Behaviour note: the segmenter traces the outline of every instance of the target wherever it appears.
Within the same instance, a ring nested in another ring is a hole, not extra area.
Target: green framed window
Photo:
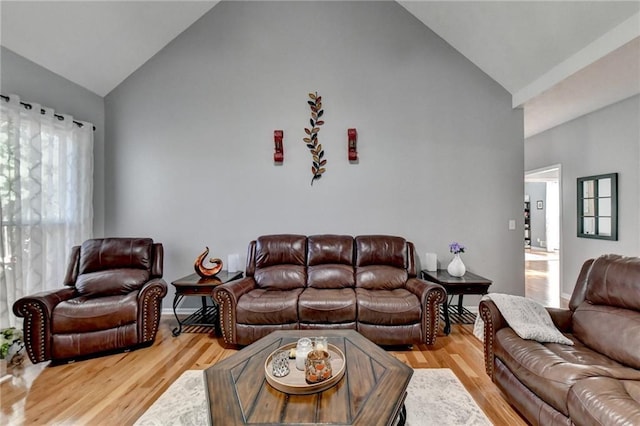
[[[617,212],[617,189],[618,173],[607,174],[577,178],[577,237],[611,240],[618,241]]]

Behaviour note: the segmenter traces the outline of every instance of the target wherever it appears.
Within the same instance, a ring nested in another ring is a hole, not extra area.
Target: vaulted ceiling
[[[514,107],[523,107],[525,112],[525,137],[537,133],[640,92],[640,1],[398,1],[402,6],[512,94]],[[0,5],[0,44],[26,58],[102,96],[107,94],[168,43],[218,3],[214,1],[2,1]]]

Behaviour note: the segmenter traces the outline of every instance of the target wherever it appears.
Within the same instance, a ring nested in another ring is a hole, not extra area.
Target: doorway
[[[566,307],[566,301],[561,298],[560,266],[562,258],[561,245],[561,226],[562,222],[561,195],[561,165],[555,165],[544,168],[525,172],[525,199],[529,208],[529,224],[528,235],[530,243],[525,246],[525,296],[537,301],[545,306],[554,307]]]

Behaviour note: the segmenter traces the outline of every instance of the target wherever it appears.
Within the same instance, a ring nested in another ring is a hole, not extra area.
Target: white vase
[[[461,277],[466,273],[466,268],[460,257],[461,256],[457,253],[449,264],[447,268],[449,275],[456,277]]]

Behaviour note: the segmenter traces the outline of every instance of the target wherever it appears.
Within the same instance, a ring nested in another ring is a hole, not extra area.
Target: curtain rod
[[[20,100],[20,104],[30,111],[33,108],[31,104],[21,101]],[[0,98],[7,102],[9,102],[10,98],[9,96],[4,95],[0,94]],[[65,120],[64,119],[64,116],[57,114],[53,113],[54,117],[61,121]],[[84,125],[83,123],[73,120],[73,123],[82,128]],[[42,115],[46,114],[46,113],[45,109],[40,108],[42,109],[40,111]],[[93,131],[95,131],[97,127],[93,126]]]

